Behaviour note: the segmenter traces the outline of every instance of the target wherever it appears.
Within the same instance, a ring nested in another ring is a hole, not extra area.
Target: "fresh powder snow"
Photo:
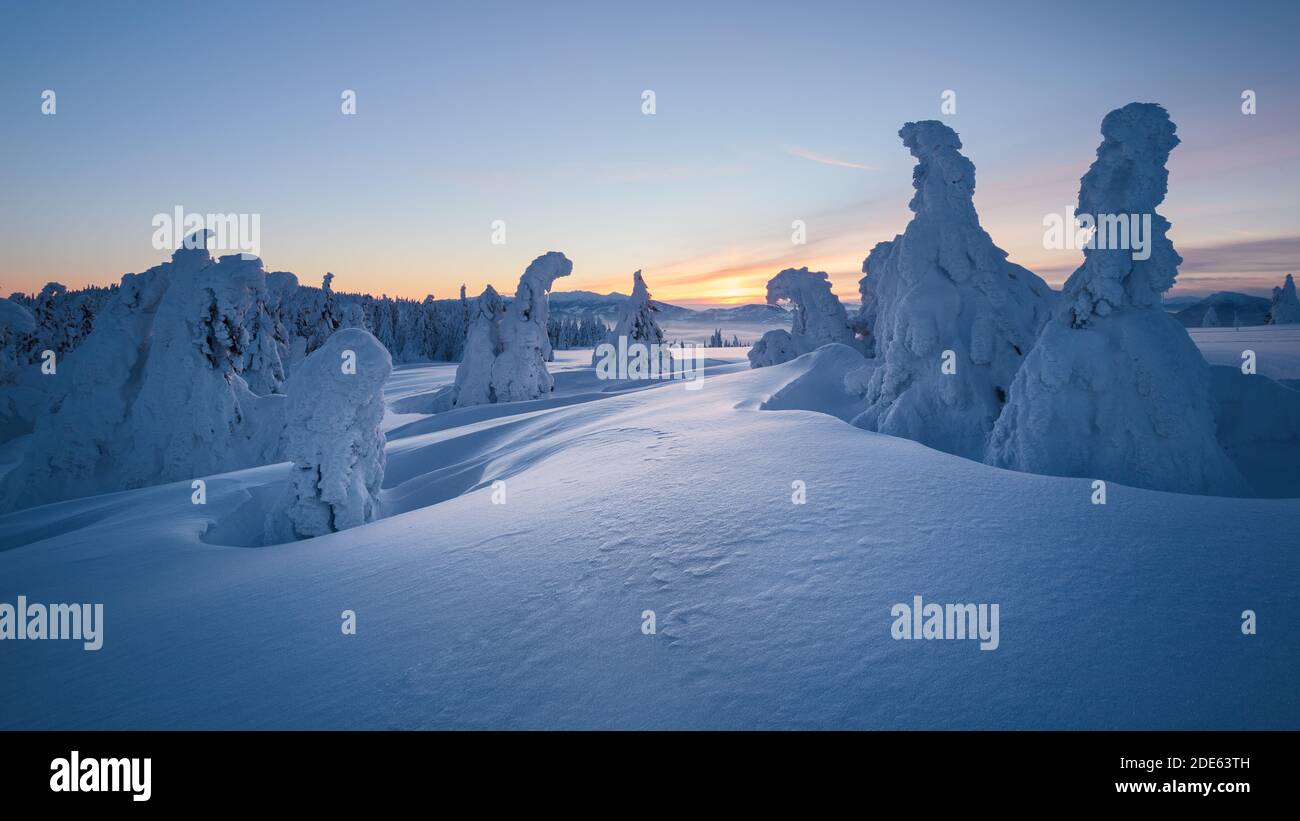
[[[1300,691],[1286,685],[1300,661],[1300,637],[1279,627],[1300,620],[1300,565],[1290,539],[1300,527],[1300,500],[1190,496],[1111,484],[1107,504],[1093,505],[1090,481],[1006,471],[846,424],[842,376],[862,360],[856,351],[835,344],[778,366],[750,370],[742,349],[710,350],[704,389],[691,392],[674,383],[603,390],[582,351],[556,352],[555,389],[545,400],[460,408],[434,415],[392,412],[395,405],[451,384],[454,364],[402,365],[388,379],[383,519],[312,539],[252,549],[235,532],[288,488],[289,466],[281,463],[212,476],[206,505],[193,505],[188,481],[37,507],[0,517],[0,578],[35,601],[103,601],[104,646],[93,654],[70,642],[32,642],[6,657],[0,699],[0,728],[1268,728],[1300,726]],[[934,601],[991,601],[1001,605],[1000,645],[987,653],[974,642],[893,641],[891,608],[918,595]],[[1244,641],[1235,623],[1245,607],[1259,608],[1276,631]],[[356,615],[356,636],[340,633],[340,613]],[[807,486],[803,505],[792,500],[794,482]]]

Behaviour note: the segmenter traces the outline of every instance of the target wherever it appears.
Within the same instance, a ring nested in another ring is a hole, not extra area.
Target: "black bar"
[[[489,801],[563,789],[575,804],[605,788],[634,790],[640,803],[658,791],[665,802],[700,788],[748,795],[853,792],[863,803],[888,798],[961,801],[979,799],[984,806],[1031,806],[1047,801],[1115,806],[1183,806],[1191,800],[1213,809],[1230,809],[1256,798],[1288,803],[1293,791],[1298,735],[1291,732],[1026,732],[724,733],[196,732],[0,732],[0,787],[7,802],[19,797],[48,808],[249,808],[270,801],[291,801],[296,807],[338,807],[340,802],[449,800],[454,797]],[[149,760],[149,800],[137,802],[128,788],[118,792],[52,791],[55,759],[70,761],[75,750],[82,768],[110,757]],[[1191,783],[1212,785],[1208,796],[1185,787]]]

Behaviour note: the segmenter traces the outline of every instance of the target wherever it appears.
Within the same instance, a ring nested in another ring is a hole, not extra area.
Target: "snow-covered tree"
[[[243,259],[237,254],[223,257],[215,264],[196,257],[193,270],[182,264],[168,275],[169,282],[152,323],[148,353],[128,421],[134,444],[132,455],[123,462],[120,476],[130,488],[162,481],[200,476],[271,461],[276,455],[280,417],[258,413],[259,406],[279,410],[278,403],[257,403],[243,376],[244,362],[251,361],[273,369],[278,366],[274,345],[257,347],[245,329],[249,313],[258,309],[258,299],[265,294],[265,276],[260,258]],[[253,374],[263,385],[274,380],[271,374]],[[258,356],[249,357],[256,346]]]
[[[364,330],[368,329],[365,310],[361,301],[349,301],[344,305],[341,313],[340,328],[358,328]]]
[[[373,310],[373,318],[370,327],[374,328],[375,337],[392,353],[396,348],[396,337],[394,317],[394,303],[385,295],[375,302]]]
[[[586,313],[578,322],[574,336],[570,343],[570,347],[582,348],[596,345],[608,335],[608,326],[600,319],[592,313]]]
[[[26,307],[9,299],[1,299],[0,304],[0,385],[13,382],[20,368],[27,364],[25,354],[28,338],[35,333],[36,327],[34,316]]]
[[[67,353],[74,346],[70,344],[69,333],[74,325],[71,315],[66,285],[56,282],[51,282],[46,284],[37,296],[32,311],[36,324],[39,329],[38,335],[45,349],[52,350],[59,354]]]
[[[1297,298],[1297,291],[1292,275],[1287,274],[1282,288],[1274,288],[1272,294],[1272,301],[1267,324],[1289,324],[1300,323],[1300,302]]]
[[[764,333],[762,337],[754,343],[747,355],[751,365],[754,368],[778,364],[789,361],[805,353],[799,349],[790,333],[781,329],[774,329]]]
[[[296,327],[292,312],[294,303],[300,287],[296,276],[288,272],[271,272],[266,274],[267,305],[266,309],[273,322],[273,334],[284,374],[283,378],[287,379],[294,352],[294,334],[292,330]]]
[[[903,234],[874,248],[863,264],[861,325],[867,328],[877,362],[845,377],[846,389],[864,391],[867,407],[853,422],[860,427],[916,440],[939,450],[977,459],[982,457],[989,432],[1002,409],[1008,387],[1050,313],[1053,294],[1045,282],[1028,270],[1012,263],[981,227],[973,202],[975,167],[960,151],[960,138],[950,127],[934,120],[905,124],[898,134],[917,161],[913,176],[915,194],[908,207],[915,213]]]
[[[0,299],[0,443],[30,431],[40,397],[35,388],[18,385],[24,368],[29,368],[26,351],[36,330],[35,318],[26,307],[10,299]]]
[[[468,332],[468,300],[463,298],[436,301],[433,308],[435,317],[435,337],[431,346],[430,358],[439,361],[459,361],[463,355],[464,346]]]
[[[1219,327],[1220,323],[1217,312],[1214,306],[1210,306],[1206,311],[1202,320],[1202,327]]]
[[[432,295],[427,295],[423,302],[417,303],[410,309],[401,361],[410,362],[421,361],[431,358],[433,343],[436,331],[436,315]]]
[[[265,530],[268,544],[313,537],[350,528],[373,520],[378,512],[385,465],[385,439],[381,426],[384,413],[383,386],[393,368],[389,352],[363,328],[343,328],[332,334],[324,344],[296,368],[289,382],[282,452],[292,463],[288,487],[268,515]]]
[[[551,349],[547,333],[548,315],[547,295],[555,279],[571,274],[572,264],[562,253],[552,251],[538,257],[528,266],[521,278],[517,291],[501,323],[502,352],[493,364],[492,383],[497,401],[523,401],[548,395],[553,389],[553,380],[546,366]]]
[[[243,311],[243,318],[241,354],[238,370],[254,394],[262,395],[282,393],[286,375],[283,357],[288,354],[283,326],[278,316],[279,295],[271,291],[266,274],[252,273],[239,276],[232,279],[248,291],[240,296],[247,303]],[[221,264],[231,268],[255,267],[259,273],[263,264],[256,257],[244,261],[233,255],[227,263],[227,257],[222,257]]]
[[[841,343],[862,351],[863,343],[856,338],[844,307],[832,291],[826,272],[813,272],[805,268],[782,270],[767,283],[767,303],[773,305],[788,301],[792,307],[792,326],[789,332],[778,329],[767,332],[751,349],[748,355],[751,366],[755,368],[778,364],[814,350],[826,344]]]
[[[624,347],[635,344],[658,345],[664,344],[665,336],[655,317],[658,309],[653,303],[640,270],[634,273],[633,289],[620,308],[619,315],[614,327],[603,341],[612,345],[618,350],[622,338]],[[597,360],[596,351],[593,351],[593,366]]]
[[[500,325],[505,313],[503,301],[493,287],[489,284],[475,302],[476,315],[471,326],[463,357],[457,368],[453,391],[453,405],[459,407],[492,403],[498,400],[492,385],[493,364],[501,351]]]
[[[1083,265],[1066,282],[1056,314],[1046,325],[1011,386],[1009,401],[990,439],[986,461],[997,466],[1038,473],[1095,478],[1159,490],[1230,495],[1243,492],[1246,484],[1217,441],[1208,366],[1181,324],[1162,309],[1162,294],[1173,285],[1181,259],[1167,236],[1170,223],[1154,211],[1167,194],[1169,154],[1179,141],[1166,111],[1157,104],[1132,103],[1109,113],[1102,122],[1102,142],[1095,161],[1082,179],[1077,215],[1150,215],[1149,258],[1137,259],[1131,249],[1087,248]]]
[[[320,291],[312,301],[306,315],[302,334],[307,341],[305,353],[310,354],[319,348],[338,327],[338,322],[334,312],[334,295],[332,289],[333,273],[327,272],[324,277]]]
[[[245,323],[265,280],[260,261],[232,255],[215,264],[200,242],[197,247],[177,250],[171,261],[140,274],[128,274],[85,342],[62,362],[52,379],[50,410],[36,419],[32,445],[21,464],[6,475],[0,508],[9,509],[78,496],[193,478],[274,461],[282,422],[280,397],[260,398],[250,391],[241,373],[249,342]]]

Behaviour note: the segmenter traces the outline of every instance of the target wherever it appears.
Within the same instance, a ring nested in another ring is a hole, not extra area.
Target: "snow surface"
[[[104,602],[106,639],[100,652],[85,652],[77,641],[0,642],[0,728],[710,728],[1300,728],[1298,587],[1300,500],[1203,497],[1110,486],[1107,505],[1092,505],[1090,481],[1002,470],[846,424],[848,398],[831,390],[860,358],[843,346],[830,346],[782,365],[750,371],[741,348],[710,350],[703,389],[686,391],[681,383],[609,385],[595,380],[585,351],[557,352],[554,393],[536,401],[462,408],[430,416],[409,409],[452,383],[454,364],[398,367],[387,383],[385,518],[350,530],[292,543],[250,549],[240,530],[284,490],[287,463],[209,477],[207,505],[193,505],[188,481],[60,502],[0,517],[0,601]],[[985,653],[970,641],[893,641],[890,608],[918,594],[933,602],[989,602],[1001,605],[1000,648]],[[1244,609],[1259,613],[1259,636],[1240,634]],[[354,609],[358,635],[342,636],[340,614]],[[507,482],[507,503],[492,504],[492,481]],[[807,504],[791,504],[794,481],[806,482]],[[656,612],[657,634],[640,631],[645,610]]]
[[[1243,362],[1242,355],[1246,350],[1255,352],[1258,373],[1279,381],[1300,383],[1300,325],[1283,326],[1228,328],[1189,328],[1188,333],[1206,360],[1212,365],[1229,365],[1239,368]]]

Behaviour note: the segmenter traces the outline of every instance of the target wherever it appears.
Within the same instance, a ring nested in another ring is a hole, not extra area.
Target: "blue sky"
[[[1079,262],[1078,251],[1044,250],[1042,217],[1072,208],[1105,112],[1134,100],[1163,103],[1180,129],[1164,212],[1186,262],[1179,289],[1265,291],[1294,267],[1300,247],[1295,208],[1300,182],[1300,67],[1296,52],[1298,3],[656,3],[7,3],[0,15],[0,291],[33,290],[52,278],[74,286],[111,282],[167,258],[151,245],[153,214],[173,211],[260,213],[262,254],[270,270],[292,270],[308,283],[333,270],[337,289],[451,297],[463,281],[474,294],[489,282],[508,291],[529,259],[548,250],[563,250],[576,265],[561,289],[628,290],[632,271],[642,269],[655,297],[690,304],[762,300],[763,282],[783,267],[805,265],[830,272],[838,294],[853,299],[863,256],[906,225],[912,161],[896,135],[905,120],[942,119],[957,130],[978,170],[977,204],[984,226],[1012,258],[1058,285]],[[57,115],[40,114],[42,90],[57,91]],[[340,114],[342,90],[357,92],[357,115]],[[1258,114],[1241,114],[1242,90],[1258,93]],[[956,91],[957,113],[941,117],[940,94]],[[807,223],[807,245],[790,243],[792,220]],[[507,244],[491,244],[491,221],[505,220]],[[656,114],[640,113],[645,88],[656,92]]]

